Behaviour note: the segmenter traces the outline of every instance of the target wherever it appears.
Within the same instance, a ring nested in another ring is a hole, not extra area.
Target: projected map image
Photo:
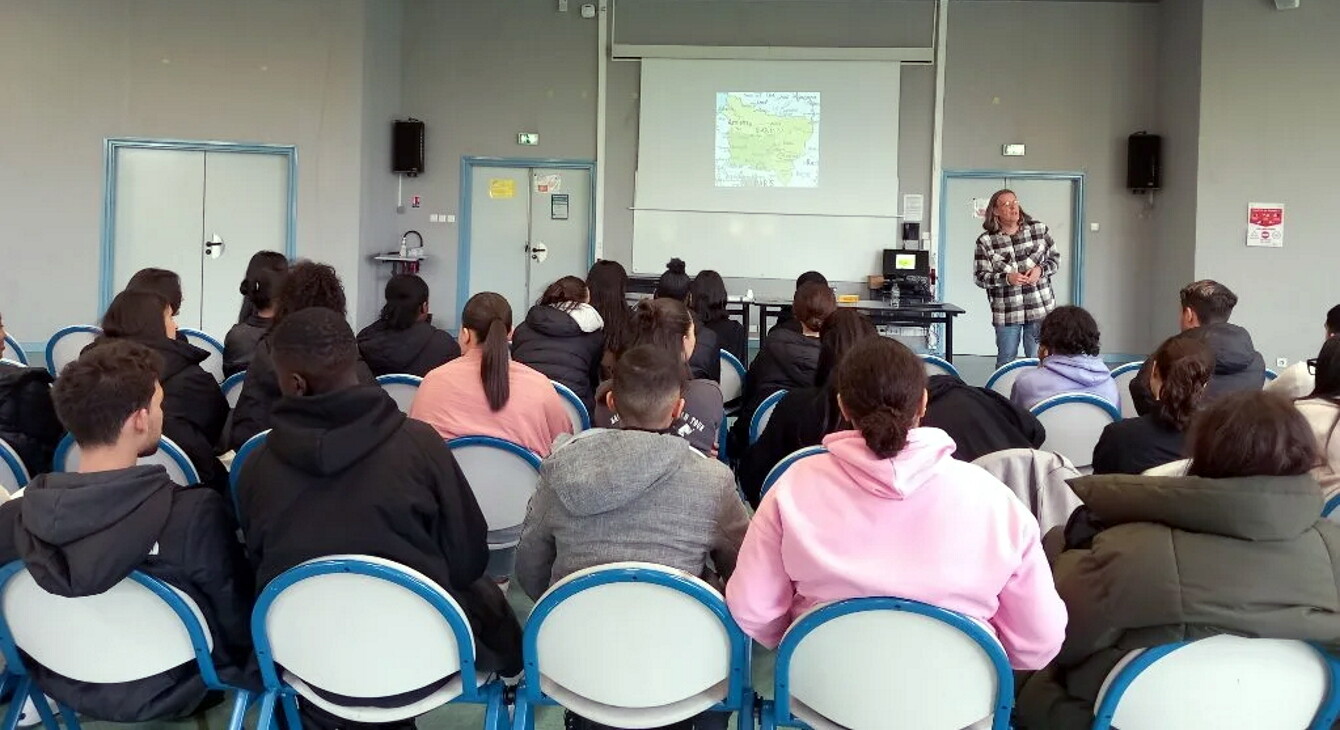
[[[813,188],[818,186],[819,156],[820,92],[718,92],[716,101],[715,182],[717,187],[776,187]]]

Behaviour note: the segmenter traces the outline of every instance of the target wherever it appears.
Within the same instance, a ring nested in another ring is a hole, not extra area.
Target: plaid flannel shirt
[[[991,308],[993,326],[1014,325],[1041,320],[1056,306],[1050,278],[1059,269],[1059,254],[1045,224],[1035,221],[1021,226],[1013,236],[1002,233],[983,233],[977,240],[974,261],[974,280],[977,285],[986,290]],[[1007,275],[1012,272],[1025,273],[1040,266],[1043,274],[1036,285],[1014,286],[1008,283]]]

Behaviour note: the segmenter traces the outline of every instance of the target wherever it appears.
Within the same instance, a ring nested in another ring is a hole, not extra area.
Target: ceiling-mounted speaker
[[[425,126],[422,121],[412,118],[405,120],[397,120],[393,122],[393,146],[392,153],[393,173],[402,174],[414,177],[424,172],[425,140]]]
[[[1300,4],[1300,0],[1274,0],[1275,6],[1281,10],[1294,9],[1298,8]]]

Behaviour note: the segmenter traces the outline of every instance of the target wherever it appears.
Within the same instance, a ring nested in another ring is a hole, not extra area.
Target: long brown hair
[[[510,356],[508,335],[512,328],[512,312],[506,299],[497,293],[480,292],[469,299],[462,313],[462,327],[469,329],[476,337],[483,352],[481,368],[481,378],[490,409],[495,412],[502,410],[507,404],[510,394]]]
[[[684,303],[674,298],[642,299],[632,311],[625,346],[625,350],[642,345],[652,345],[676,354],[683,362],[684,339],[692,331],[693,321]]]
[[[909,432],[916,422],[927,385],[925,366],[907,347],[892,339],[876,337],[858,342],[842,360],[837,369],[837,390],[843,406],[870,449],[881,459],[892,458],[905,447]]]
[[[986,232],[994,234],[1000,232],[1000,224],[995,212],[998,199],[1003,195],[1007,194],[1016,195],[1017,202],[1017,195],[1012,189],[1002,189],[995,192],[990,199],[984,217],[983,228]],[[1020,215],[1019,224],[1021,226],[1033,223],[1034,219],[1019,205],[1018,210]]]
[[[1202,399],[1215,367],[1215,357],[1212,349],[1200,339],[1182,336],[1175,336],[1165,341],[1152,356],[1153,368],[1158,372],[1161,384],[1158,399],[1158,413],[1168,424],[1180,431],[1185,431]]]
[[[129,339],[148,340],[161,338],[166,339],[165,311],[171,306],[169,300],[157,292],[146,289],[128,289],[116,295],[103,316],[102,321],[103,337],[110,339]]]
[[[1187,474],[1207,478],[1227,478],[1257,476],[1294,476],[1308,473],[1316,463],[1317,442],[1307,421],[1289,400],[1280,395],[1265,391],[1240,391],[1218,397],[1195,417],[1188,438],[1189,454],[1192,460]]]

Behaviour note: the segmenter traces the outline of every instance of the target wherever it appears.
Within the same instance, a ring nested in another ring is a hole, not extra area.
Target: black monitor
[[[919,250],[885,249],[883,253],[883,275],[886,279],[901,276],[912,275],[926,277],[930,276],[929,251]]]

